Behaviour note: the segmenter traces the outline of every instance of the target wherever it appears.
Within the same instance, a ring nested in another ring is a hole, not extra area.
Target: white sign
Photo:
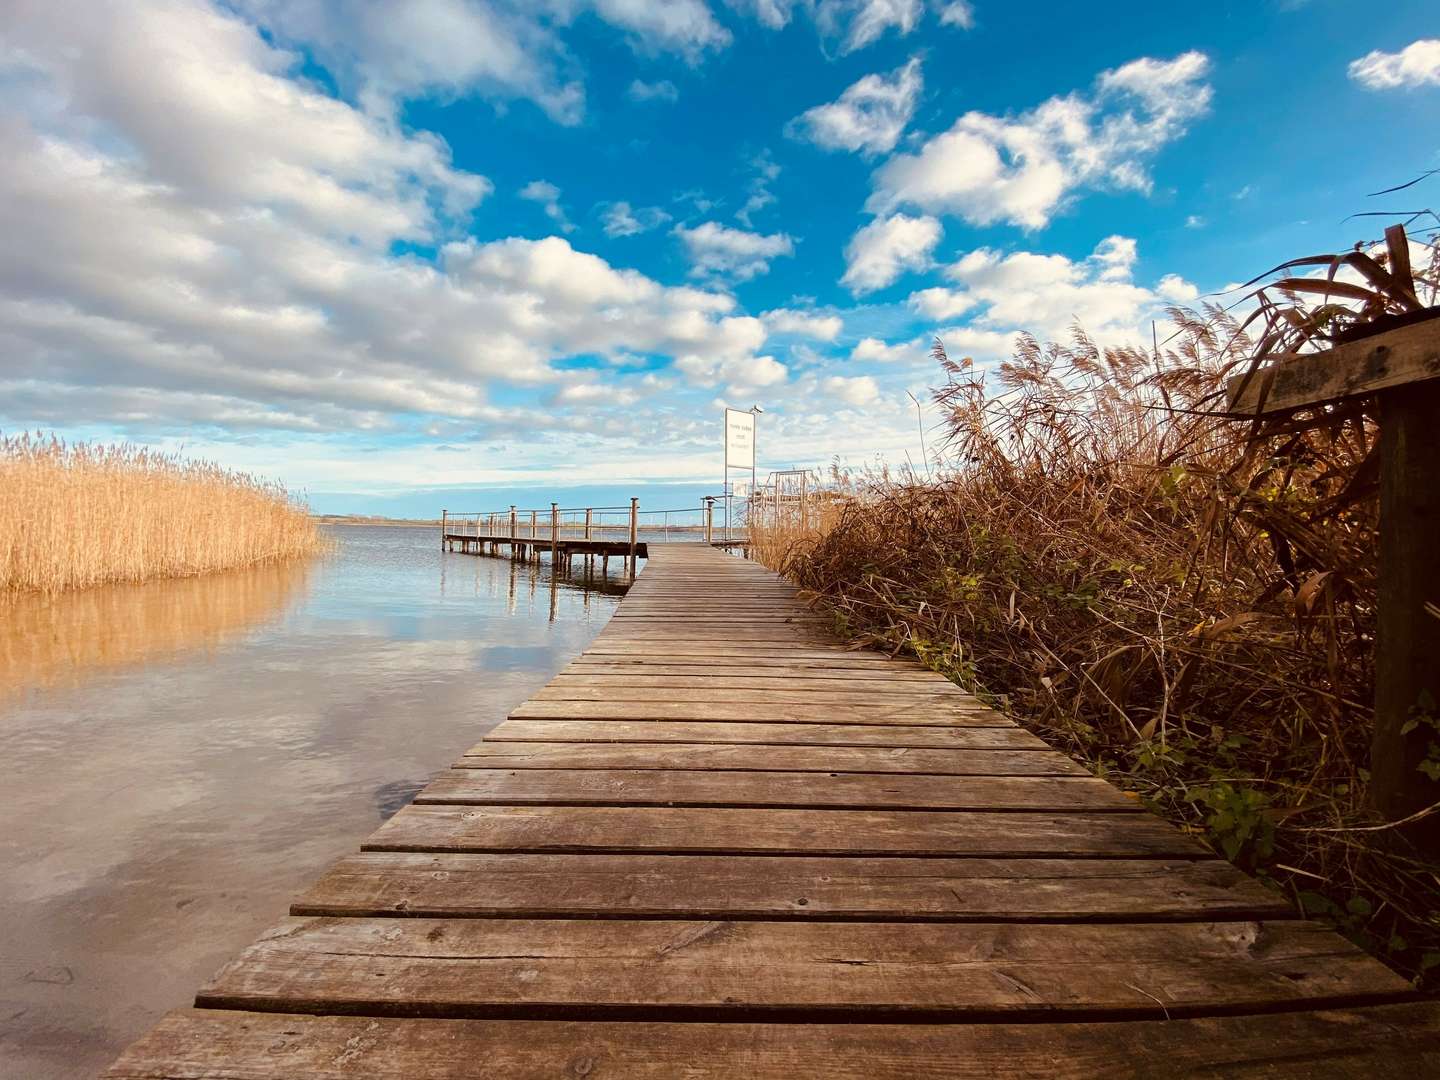
[[[755,418],[752,412],[725,409],[725,455],[727,467],[734,468],[755,468],[755,441],[754,436]]]
[[[734,480],[731,484],[731,494],[738,498],[747,498],[752,494],[751,489],[751,482],[747,479]]]

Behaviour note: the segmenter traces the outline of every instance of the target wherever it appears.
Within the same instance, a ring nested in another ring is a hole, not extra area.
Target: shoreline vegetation
[[[25,434],[0,438],[0,593],[35,592],[49,593],[113,583],[137,583],[301,559],[324,550],[327,542],[308,512],[282,486],[205,462],[196,462],[130,445],[70,444],[51,436]]]
[[[1376,423],[1363,410],[1351,410],[1318,427],[1295,423],[1264,431],[1222,416],[1224,378],[1247,370],[1263,346],[1224,310],[1170,312],[1180,334],[1166,349],[1100,348],[1077,328],[1065,345],[1022,337],[1011,360],[986,377],[934,344],[945,381],[934,393],[944,439],[936,474],[833,474],[811,501],[808,523],[789,518],[752,521],[756,558],[791,578],[851,641],[915,657],[980,696],[1291,899],[1306,914],[1329,922],[1428,990],[1440,983],[1440,869],[1366,806],[1373,695],[1377,529]]]

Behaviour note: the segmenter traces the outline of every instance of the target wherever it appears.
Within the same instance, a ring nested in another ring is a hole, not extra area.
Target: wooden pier
[[[650,545],[648,567],[589,649],[294,902],[292,915],[220,971],[196,997],[131,1047],[106,1075],[117,1080],[196,1078],[782,1078],[1320,1076],[1440,1075],[1440,1004],[1418,999],[1405,980],[1158,818],[942,678],[909,661],[842,647],[774,574],[701,543]]]

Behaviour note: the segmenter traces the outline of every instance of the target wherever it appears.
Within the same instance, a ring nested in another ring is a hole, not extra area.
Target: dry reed
[[[70,445],[56,438],[26,435],[0,438],[0,591],[53,591],[103,584],[189,576],[305,556],[322,548],[324,540],[306,510],[289,497],[283,487],[213,465],[132,446]]]
[[[1425,984],[1440,971],[1440,868],[1380,826],[1365,804],[1373,671],[1376,528],[1375,424],[1361,411],[1337,412],[1325,427],[1254,431],[1214,412],[1224,378],[1248,365],[1255,348],[1235,318],[1215,309],[1172,312],[1181,334],[1169,352],[1099,348],[1077,329],[1068,346],[1024,340],[991,382],[935,349],[949,379],[935,394],[949,434],[945,472],[935,481],[872,474],[828,527],[777,534],[756,549],[767,562],[790,575],[857,641],[912,654],[997,705],[1291,897]]]

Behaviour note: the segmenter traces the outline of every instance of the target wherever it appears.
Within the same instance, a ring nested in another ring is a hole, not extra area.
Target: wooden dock
[[[107,1075],[115,1080],[198,1078],[785,1078],[1300,1076],[1440,1075],[1440,1005],[1417,999],[1403,979],[1334,933],[1302,919],[1281,899],[1036,738],[916,663],[841,647],[779,577],[700,543],[651,545],[649,566],[588,650],[294,902],[291,914],[128,1050]]]

